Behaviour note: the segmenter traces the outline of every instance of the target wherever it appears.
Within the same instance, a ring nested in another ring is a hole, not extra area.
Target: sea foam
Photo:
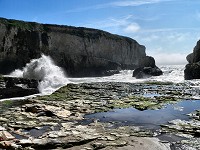
[[[52,59],[50,57],[43,54],[42,54],[40,58],[31,60],[31,62],[26,64],[26,66],[21,70],[17,69],[9,75],[12,76],[17,77],[21,77],[26,78],[39,80],[39,86],[38,88],[41,93],[47,95],[45,94],[50,94],[62,86],[67,84],[69,81],[66,76],[64,71],[60,67],[56,66]]]

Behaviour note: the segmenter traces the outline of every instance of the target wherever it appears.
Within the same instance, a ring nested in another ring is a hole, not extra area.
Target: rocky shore
[[[137,126],[130,125],[126,126],[115,126],[115,122],[102,122],[95,118],[88,121],[84,115],[100,112],[110,111],[116,108],[124,108],[133,107],[139,110],[156,109],[160,109],[170,103],[177,103],[178,101],[194,99],[195,89],[187,84],[179,84],[156,82],[149,82],[145,83],[139,83],[135,84],[131,83],[97,83],[69,84],[50,95],[33,98],[27,100],[11,101],[2,101],[0,107],[1,107],[0,128],[0,148],[5,149],[31,149],[64,149],[81,150],[103,149],[107,150],[114,149],[156,150],[185,149],[192,148],[200,149],[199,144],[199,134],[200,129],[198,125],[200,123],[199,116],[199,111],[193,113],[190,121],[196,123],[190,124],[186,122],[185,125],[175,122],[170,122],[176,124],[176,127],[170,124],[162,125],[159,130],[155,131],[153,130],[143,129]],[[164,133],[179,135],[187,135],[187,138],[172,142],[165,139],[159,139],[159,135]],[[156,94],[156,96],[149,97],[145,97],[144,94]],[[195,94],[199,94],[197,90]],[[176,128],[179,124],[180,128]]]

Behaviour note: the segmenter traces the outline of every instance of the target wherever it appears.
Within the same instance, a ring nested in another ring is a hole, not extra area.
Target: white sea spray
[[[26,64],[26,66],[21,70],[18,69],[11,73],[10,76],[27,78],[39,80],[39,84],[38,88],[41,93],[44,94],[50,94],[62,86],[67,84],[69,81],[66,76],[64,72],[61,67],[56,66],[51,58],[42,54],[40,58],[31,60],[31,62]]]

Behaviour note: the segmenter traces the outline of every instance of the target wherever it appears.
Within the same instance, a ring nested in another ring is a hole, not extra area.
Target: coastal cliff
[[[43,54],[50,55],[57,65],[63,68],[66,72],[68,76],[76,77],[81,76],[99,76],[110,75],[122,69],[134,69],[138,67],[142,67],[155,66],[155,61],[152,57],[146,56],[145,47],[141,45],[136,41],[130,38],[112,34],[101,30],[79,27],[65,26],[59,25],[41,24],[33,22],[27,22],[0,18],[0,74],[7,74],[16,69],[24,67],[31,59],[38,58]]]
[[[200,40],[199,40],[193,50],[193,53],[189,54],[186,58],[188,62],[188,63],[185,68],[184,72],[184,76],[186,80],[195,79],[200,79]]]

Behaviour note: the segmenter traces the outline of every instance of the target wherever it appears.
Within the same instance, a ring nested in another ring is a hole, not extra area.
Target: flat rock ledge
[[[167,103],[178,101],[183,98],[192,98],[192,95],[189,91],[193,89],[189,86],[181,84],[163,83],[145,83],[141,84],[119,83],[95,83],[85,84],[69,84],[55,92],[52,95],[32,98],[25,101],[7,101],[1,102],[0,131],[0,149],[18,149],[22,150],[53,149],[90,150],[97,149],[112,150],[125,150],[123,149],[132,150],[169,150],[172,143],[159,140],[156,136],[158,134],[151,131],[142,129],[136,126],[122,126],[114,127],[114,122],[103,123],[94,118],[94,119],[88,122],[84,117],[87,114],[111,110],[115,108],[134,107],[141,110],[150,109],[158,109]],[[160,93],[160,96],[149,98],[144,98],[142,95],[146,93]]]

